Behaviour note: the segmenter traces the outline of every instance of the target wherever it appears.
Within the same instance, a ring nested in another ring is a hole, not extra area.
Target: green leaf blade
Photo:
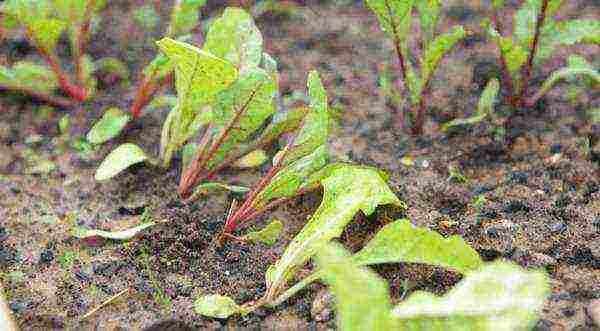
[[[435,37],[432,42],[428,45],[421,62],[421,75],[422,85],[426,86],[431,78],[443,57],[460,41],[465,38],[467,34],[465,30],[462,26],[455,26],[452,31]]]
[[[141,148],[131,143],[127,143],[121,145],[111,152],[104,160],[96,171],[95,178],[98,181],[103,181],[108,180],[127,168],[135,164],[148,160],[147,156]]]
[[[530,329],[536,321],[536,313],[540,311],[544,301],[549,293],[549,284],[547,275],[539,271],[526,271],[511,263],[502,261],[488,264],[478,271],[468,275],[448,293],[441,298],[427,293],[417,292],[394,308],[393,315],[402,321],[404,327],[413,330],[505,330]]]
[[[225,10],[222,16],[213,22],[207,35],[204,50],[209,52],[232,63],[241,71],[258,67],[262,59],[262,49],[263,41],[262,36],[259,30],[256,26],[252,17],[242,9],[229,7]]]
[[[194,309],[197,314],[208,317],[224,319],[229,317],[241,311],[241,307],[237,305],[234,300],[226,296],[216,295],[206,295],[198,298],[194,303]]]
[[[321,247],[315,259],[319,272],[323,272],[323,278],[336,298],[337,325],[340,330],[398,330],[397,320],[391,317],[391,306],[388,287],[385,281],[372,271],[352,263],[348,252],[339,245],[329,243]]]
[[[128,114],[117,108],[111,108],[107,110],[99,121],[95,123],[87,135],[87,140],[93,144],[101,144],[119,135],[121,131],[125,128],[130,119]]]
[[[413,0],[402,1],[396,0],[364,0],[367,7],[371,9],[377,17],[382,30],[393,38],[397,38],[401,43],[407,39],[412,19]]]
[[[500,84],[498,79],[494,78],[488,82],[480,98],[476,112],[471,116],[467,118],[461,119],[456,119],[446,123],[441,127],[442,131],[447,131],[449,128],[461,125],[469,125],[478,123],[482,121],[489,116],[493,112],[495,103],[500,89]]]
[[[463,273],[468,273],[481,267],[483,262],[475,250],[470,247],[460,236],[452,236],[448,238],[444,238],[436,232],[423,228],[413,227],[409,220],[399,220],[384,226],[368,244],[351,258],[354,264],[361,265],[368,265],[384,263],[420,263],[439,266]]]

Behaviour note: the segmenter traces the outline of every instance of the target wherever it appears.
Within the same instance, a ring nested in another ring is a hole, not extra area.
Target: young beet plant
[[[374,12],[378,19],[382,30],[392,39],[399,64],[399,75],[408,91],[410,107],[409,115],[412,119],[411,130],[413,134],[420,134],[425,121],[426,109],[426,99],[434,73],[444,55],[448,53],[457,43],[465,37],[467,33],[462,26],[456,26],[449,32],[437,35],[436,29],[440,13],[441,5],[439,0],[365,0],[366,5]],[[415,52],[409,48],[409,38],[413,33],[411,32],[413,15],[414,10],[418,11],[421,36],[420,42],[422,49],[419,59],[420,75],[416,73],[410,60]],[[404,102],[401,93],[390,87],[388,93],[398,109],[400,125],[404,127],[405,115],[403,110]]]
[[[0,66],[0,89],[15,91],[37,98],[60,107],[68,107],[75,101],[80,102],[86,100],[93,92],[95,82],[92,78],[93,64],[85,52],[86,45],[91,33],[92,23],[96,20],[98,12],[104,7],[106,0],[8,0],[0,5],[0,13],[2,17],[2,28],[11,29],[22,28],[26,37],[36,48],[48,66],[43,66],[28,62],[15,63],[11,68]],[[57,43],[65,31],[68,35],[73,56],[74,78],[63,69],[56,51]],[[72,99],[71,100],[53,95],[55,88],[59,88]]]
[[[112,177],[133,164],[144,161],[168,168],[175,153],[182,152],[183,173],[179,187],[181,197],[191,203],[210,188],[218,187],[244,191],[243,188],[210,182],[225,167],[245,167],[260,165],[266,158],[262,149],[282,136],[296,131],[300,132],[294,143],[302,146],[290,145],[285,156],[270,176],[274,175],[284,166],[302,156],[304,150],[313,151],[313,141],[318,141],[320,146],[327,135],[327,128],[318,136],[307,137],[305,133],[313,125],[314,111],[301,108],[286,111],[276,110],[275,99],[278,94],[278,75],[275,61],[262,50],[262,37],[251,16],[238,8],[227,8],[223,15],[212,23],[205,39],[204,47],[200,49],[184,42],[166,38],[158,42],[161,51],[173,65],[178,101],[167,117],[162,129],[159,160],[151,159],[139,146],[129,143],[120,146],[108,155],[96,172],[96,179],[104,180]],[[311,74],[311,80],[322,88],[316,72]]]
[[[588,63],[582,57],[574,56],[569,57],[566,67],[555,71],[535,93],[530,93],[531,84],[534,68],[560,47],[581,43],[600,44],[600,21],[596,19],[578,19],[557,21],[554,16],[562,3],[562,0],[526,0],[516,12],[513,18],[514,31],[511,36],[506,36],[500,14],[505,2],[501,0],[496,0],[492,2],[493,15],[490,23],[486,23],[488,35],[494,40],[500,51],[500,62],[502,70],[502,83],[507,93],[507,102],[515,107],[532,107],[559,81],[577,76],[589,76],[597,85],[600,80],[600,74]]]
[[[142,72],[140,76],[140,80],[130,112],[131,116],[135,119],[141,115],[142,109],[151,102],[155,94],[159,91],[161,87],[168,83],[172,80],[173,64],[164,53],[158,53],[156,57],[150,62]],[[199,19],[199,9],[205,5],[206,0],[176,0],[171,11],[170,19],[165,36],[171,38],[175,38],[179,40],[184,40],[189,39],[189,33],[198,25]]]

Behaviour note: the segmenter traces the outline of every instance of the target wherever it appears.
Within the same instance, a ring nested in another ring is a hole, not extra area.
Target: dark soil
[[[511,145],[493,141],[484,124],[443,135],[437,129],[442,122],[472,113],[486,78],[496,75],[495,52],[477,32],[487,9],[477,1],[447,1],[445,26],[461,23],[476,32],[443,62],[428,99],[430,113],[423,137],[411,138],[396,127],[395,116],[378,89],[378,73],[385,63],[395,65],[391,43],[385,39],[372,15],[357,1],[305,1],[305,8],[291,13],[266,13],[257,19],[269,52],[280,60],[281,90],[288,98],[293,91],[304,91],[308,69],[317,68],[322,75],[333,106],[342,110],[340,125],[331,145],[338,155],[359,163],[378,166],[390,172],[392,189],[410,206],[405,213],[383,207],[368,219],[359,214],[340,239],[355,250],[387,222],[406,216],[415,224],[433,229],[444,235],[460,234],[487,260],[506,258],[528,268],[544,268],[551,277],[552,293],[540,315],[539,330],[586,330],[595,328],[585,309],[591,300],[600,298],[600,129],[586,122],[584,110],[599,105],[598,91],[580,92],[574,100],[567,100],[565,84],[556,89],[536,108],[515,116],[510,133]],[[148,330],[233,327],[279,329],[335,328],[332,314],[310,314],[314,301],[323,300],[323,285],[315,284],[275,310],[261,309],[245,317],[220,320],[202,318],[193,312],[193,302],[198,295],[216,293],[232,296],[238,303],[259,298],[265,291],[264,274],[319,204],[321,192],[311,193],[268,215],[285,221],[285,236],[273,247],[230,243],[218,250],[212,241],[223,225],[224,216],[234,195],[217,193],[191,206],[182,206],[176,193],[178,164],[166,173],[140,165],[106,184],[93,181],[94,170],[107,152],[124,141],[135,141],[156,154],[162,120],[168,110],[148,114],[125,135],[87,154],[74,147],[106,106],[128,107],[133,93],[114,81],[104,85],[94,103],[69,112],[48,109],[22,97],[0,93],[0,271],[8,300],[23,330],[60,328],[93,330],[142,329],[161,322]],[[115,1],[108,8],[101,31],[90,44],[93,57],[114,56],[126,61],[134,75],[153,55],[152,41],[161,35],[142,31],[128,18],[132,9],[128,1]],[[377,270],[389,280],[394,297],[400,298],[403,281],[409,279],[413,290],[423,289],[442,294],[461,278],[437,268],[414,265],[379,266]],[[142,217],[150,217],[161,223],[128,242],[77,240],[68,234],[71,224],[112,230],[126,228]],[[35,56],[25,40],[2,40],[1,61]],[[564,6],[560,17],[578,17],[599,12],[593,1],[571,1]],[[231,171],[221,175],[225,181],[249,185],[256,181],[261,171]],[[542,67],[536,79],[543,79],[566,59],[566,49]],[[130,292],[83,320],[82,315],[125,288]],[[59,135],[56,122],[68,113],[73,124],[69,136]],[[598,47],[573,47],[590,61],[598,61]],[[455,166],[469,179],[465,184],[449,178],[448,167]],[[412,166],[403,165],[400,159],[409,156],[416,160]],[[223,7],[213,2],[209,15],[216,15]],[[483,194],[488,202],[479,207],[474,199]],[[56,169],[40,167],[48,160],[55,163]],[[590,150],[581,147],[586,138],[590,143]]]

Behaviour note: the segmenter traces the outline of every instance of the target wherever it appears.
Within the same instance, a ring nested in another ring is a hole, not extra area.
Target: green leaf
[[[600,124],[600,107],[595,107],[597,108],[591,108],[586,111],[586,114],[589,119],[590,123],[595,124]]]
[[[382,30],[393,38],[397,38],[399,42],[404,42],[408,37],[410,29],[412,15],[413,0],[365,0],[365,4],[374,12],[378,19]]]
[[[449,128],[460,125],[469,125],[481,122],[491,114],[492,114],[496,100],[500,87],[499,81],[495,78],[494,78],[488,82],[479,100],[478,106],[476,112],[470,117],[462,119],[456,119],[446,123],[441,127],[441,131],[447,131]]]
[[[297,129],[301,125],[302,121],[310,109],[306,107],[298,107],[287,111],[280,111],[276,112],[268,126],[263,130],[261,134],[256,140],[259,144],[265,145],[274,141],[283,134],[292,132]]]
[[[215,137],[211,149],[216,149],[207,162],[206,170],[212,169],[225,160],[229,153],[245,141],[262,126],[265,121],[274,113],[273,99],[277,88],[275,83],[269,75],[262,69],[256,68],[247,71],[243,74],[228,88],[219,94],[213,108],[213,120]]]
[[[326,165],[330,157],[326,146],[322,145],[310,154],[290,164],[278,172],[277,174],[261,192],[255,197],[253,207],[257,209],[265,205],[270,201],[277,198],[286,197],[291,197],[297,194],[298,190],[311,175]]]
[[[42,48],[45,52],[50,53],[54,53],[55,51],[56,45],[62,33],[66,27],[66,23],[60,20],[54,19],[39,19],[32,22],[29,26],[29,28],[37,45]]]
[[[499,34],[491,25],[488,25],[487,30],[488,35],[494,40],[500,49],[502,56],[505,58],[509,72],[514,76],[518,73],[519,69],[524,65],[527,60],[528,54],[527,49],[522,47],[518,43],[514,43],[512,39],[508,37],[504,37]]]
[[[455,26],[451,32],[436,36],[434,40],[428,45],[421,60],[421,77],[422,85],[426,86],[428,82],[431,78],[443,56],[451,50],[456,44],[458,42],[464,38],[467,34],[462,26]]]
[[[141,148],[131,143],[126,143],[121,145],[111,152],[104,160],[96,171],[95,178],[97,181],[101,181],[109,179],[115,176],[119,173],[132,165],[148,160],[147,156]]]
[[[514,35],[518,44],[528,52],[532,44],[534,38],[537,19],[542,7],[542,2],[545,0],[526,0],[519,9],[515,12],[514,19]],[[548,25],[551,28],[554,23],[552,17],[561,4],[562,0],[550,0],[546,13],[546,18],[544,22],[545,30],[548,31]]]
[[[472,248],[458,235],[445,238],[438,233],[425,228],[416,228],[407,219],[395,221],[383,227],[367,245],[352,257],[353,264],[362,265],[368,265],[386,263],[420,263],[439,266],[463,273],[468,273],[481,267],[483,262],[476,251]]]
[[[156,224],[153,222],[149,222],[125,230],[117,231],[108,231],[93,229],[84,228],[84,227],[75,226],[70,230],[70,234],[75,237],[82,239],[93,237],[100,237],[108,239],[119,240],[127,240],[132,238],[142,231]]]
[[[347,166],[334,170],[329,177],[322,180],[324,191],[322,203],[301,231],[293,240],[286,249],[281,258],[267,273],[267,283],[269,294],[272,298],[280,291],[294,271],[308,261],[323,244],[339,236],[345,227],[354,217],[357,212],[361,211],[366,215],[370,215],[378,205],[392,204],[405,207],[403,203],[396,197],[378,171],[362,167]]]
[[[99,121],[95,123],[87,135],[87,140],[93,144],[101,144],[119,135],[121,131],[125,128],[130,119],[128,114],[117,108],[111,108],[107,110]]]
[[[227,60],[232,63],[241,71],[258,67],[262,59],[263,54],[262,49],[263,39],[259,30],[256,26],[252,17],[242,9],[229,7],[225,9],[223,15],[212,23],[210,29],[207,34],[205,43],[203,49],[219,57]]]
[[[227,88],[237,77],[237,72],[232,64],[211,54],[201,50],[189,44],[168,38],[164,38],[156,43],[165,55],[175,64],[176,88],[179,100],[179,109],[180,115],[177,122],[177,128],[176,132],[185,132],[201,107],[203,105],[211,104],[215,99],[217,94]]]
[[[417,9],[419,13],[419,18],[421,29],[421,31],[424,36],[425,44],[427,45],[431,39],[432,40],[435,33],[435,28],[439,19],[440,14],[441,4],[439,0],[418,0],[415,4]]]
[[[277,220],[273,220],[264,228],[258,231],[249,232],[242,238],[251,242],[259,242],[264,244],[268,246],[273,246],[278,240],[283,229],[283,225],[281,221]]]
[[[105,57],[95,61],[95,65],[96,71],[101,71],[108,74],[114,75],[118,77],[127,84],[129,84],[129,80],[130,74],[129,69],[125,63],[118,59],[114,57]]]
[[[160,16],[155,10],[154,6],[150,5],[144,5],[135,9],[133,13],[133,18],[136,23],[144,30],[153,30],[157,27],[160,22]]]
[[[143,73],[146,78],[149,79],[159,80],[164,78],[168,75],[172,73],[174,69],[174,63],[164,54],[160,53],[144,68]]]
[[[391,316],[391,305],[388,292],[388,284],[374,272],[365,268],[357,266],[351,262],[349,254],[341,245],[329,243],[320,247],[315,259],[318,270],[323,271],[323,278],[336,298],[336,307],[337,325],[340,330],[399,330],[398,321]]]
[[[403,321],[401,325],[404,329],[421,330],[527,330],[533,327],[537,319],[536,315],[541,309],[545,299],[549,293],[549,280],[545,273],[538,271],[526,271],[512,263],[501,261],[488,264],[478,271],[468,275],[443,297],[437,297],[431,294],[423,292],[417,292],[394,308],[393,315]]]
[[[330,121],[328,107],[327,95],[324,87],[320,79],[317,71],[314,70],[309,73],[308,82],[307,83],[310,101],[310,110],[305,116],[296,136],[290,145],[286,146],[288,150],[284,152],[285,156],[284,164],[289,164],[302,157],[311,153],[317,148],[326,143],[329,133]]]
[[[25,61],[22,61],[14,64],[12,68],[8,68],[0,66],[0,85],[19,87],[21,86],[38,92],[51,93],[58,87],[58,82],[54,73],[49,67]]]
[[[271,56],[267,53],[263,53],[262,58],[262,66],[273,78],[277,83],[279,81],[278,62]]]
[[[589,64],[582,58],[578,56],[571,56],[568,60],[568,66],[554,71],[548,79],[544,83],[533,98],[534,100],[538,100],[542,96],[548,92],[555,84],[562,80],[573,78],[579,76],[586,76],[593,80],[596,84],[600,84],[600,74]]]
[[[254,168],[258,167],[267,161],[268,157],[265,151],[261,149],[257,149],[245,155],[231,164],[233,168],[243,169]]]
[[[241,311],[241,307],[236,304],[231,298],[225,296],[217,295],[206,295],[198,298],[194,303],[194,309],[197,314],[208,317],[224,319],[229,317]]]
[[[504,0],[492,0],[492,7],[496,9],[500,9],[504,7]]]
[[[577,19],[573,20],[569,20],[558,22],[556,28],[557,34],[552,38],[558,43],[562,45],[572,45],[578,43],[585,43],[600,44],[600,20],[594,19]]]
[[[181,36],[190,32],[198,24],[200,16],[199,15],[199,9],[205,5],[206,0],[176,0],[171,15],[171,19],[167,35],[170,37]]]
[[[63,116],[59,119],[58,126],[59,132],[63,135],[68,135],[71,124],[70,115],[67,114]]]

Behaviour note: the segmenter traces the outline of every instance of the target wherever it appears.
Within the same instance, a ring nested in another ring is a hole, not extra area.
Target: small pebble
[[[52,250],[46,249],[40,255],[40,263],[50,263],[54,258],[54,254]]]
[[[487,235],[491,238],[498,238],[499,236],[498,229],[496,227],[492,226],[488,228],[487,228],[485,232],[486,232],[486,236]]]
[[[564,222],[557,222],[559,223],[555,223],[551,228],[552,233],[557,234],[563,233],[568,230],[568,225]]]

